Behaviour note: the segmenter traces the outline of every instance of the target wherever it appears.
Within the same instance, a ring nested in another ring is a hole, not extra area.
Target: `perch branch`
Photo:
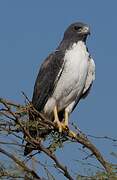
[[[81,144],[85,147],[91,151],[91,152],[101,164],[104,168],[105,168],[106,172],[110,174],[112,172],[111,165],[111,164],[106,161],[100,152],[91,142],[86,136],[82,133],[81,132],[77,134],[70,130],[68,130],[64,129],[63,134],[65,134],[68,138],[77,142]],[[13,112],[10,107],[7,103],[7,101],[5,101],[2,99],[0,99],[0,101],[5,107],[10,114],[20,126],[21,127],[23,132],[29,139],[29,143],[30,143],[36,147],[37,147],[37,149],[42,151],[46,154],[52,159],[53,159],[57,166],[59,168],[63,171],[65,176],[71,178],[72,180],[72,178],[67,170],[67,168],[60,164],[56,158],[48,149],[43,146],[37,141],[31,137],[25,126],[22,124],[17,115],[17,113]],[[48,126],[55,130],[56,130],[55,124],[52,122],[48,120],[32,106],[29,106],[29,110],[33,113],[36,114],[37,117],[43,121],[41,122],[48,124]],[[27,110],[26,108],[26,112],[28,112]]]

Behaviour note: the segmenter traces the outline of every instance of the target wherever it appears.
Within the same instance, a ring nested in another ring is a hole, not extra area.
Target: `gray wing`
[[[59,79],[64,67],[64,53],[61,51],[58,50],[48,56],[41,66],[40,70],[37,77],[34,88],[34,90],[32,99],[32,103],[34,106],[38,111],[42,111],[48,99],[52,94],[56,86],[57,82]],[[39,128],[37,133],[37,129],[34,128],[34,130],[30,129],[29,130],[30,133],[32,137],[36,138],[37,135],[41,137],[41,138],[45,138],[48,133],[49,135],[50,131],[47,129],[42,128],[41,126],[39,131]],[[30,143],[27,143],[25,147],[24,154],[25,155],[29,154],[33,149]],[[36,115],[29,111],[29,121],[37,120],[36,119]]]
[[[62,72],[64,61],[64,54],[60,51],[55,51],[54,53],[50,54],[47,58],[43,63],[38,74],[35,84],[34,89],[32,101],[32,103],[34,106],[38,111],[42,111],[48,99],[52,94],[56,85],[57,82]]]
[[[91,57],[89,59],[88,72],[86,81],[85,85],[81,98],[85,98],[88,94],[90,90],[94,80],[95,80],[95,65],[94,61]]]
[[[80,99],[84,99],[86,96],[87,98],[87,96],[89,93],[92,86],[93,82],[95,79],[95,65],[94,61],[90,56],[89,59],[88,64],[89,62],[88,67],[88,72],[87,77],[83,91],[79,99],[76,100],[73,107],[72,112],[74,110],[80,100]]]

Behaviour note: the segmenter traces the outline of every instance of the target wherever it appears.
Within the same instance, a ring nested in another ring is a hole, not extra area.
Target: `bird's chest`
[[[83,42],[80,42],[73,44],[72,48],[66,51],[64,59],[64,68],[62,72],[61,76],[58,82],[55,90],[54,95],[55,96],[57,100],[63,98],[63,101],[67,101],[67,97],[69,99],[74,99],[82,90],[84,86],[86,79],[88,68],[88,62],[89,54],[87,51],[86,47]]]
[[[71,81],[68,82],[70,83],[71,82],[71,85],[73,81],[74,83],[74,81],[78,83],[82,78],[82,82],[84,78],[85,79],[87,72],[88,65],[88,61],[89,53],[87,51],[86,47],[83,42],[79,42],[74,44],[73,44],[72,48],[66,52],[65,59],[65,65],[63,73],[63,75],[66,79],[67,77],[66,82],[68,79],[71,80]]]

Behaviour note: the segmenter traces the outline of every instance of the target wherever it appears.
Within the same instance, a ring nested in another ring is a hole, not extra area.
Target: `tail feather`
[[[29,113],[29,132],[32,138],[40,140],[44,140],[47,136],[52,130],[52,129],[47,128],[46,129],[42,123],[42,120],[41,123],[43,125],[37,125],[39,124],[37,123],[33,123],[35,122],[39,122],[39,118],[38,115],[33,112],[33,114],[30,110]],[[34,149],[35,151],[35,148],[31,143],[27,142],[24,150],[24,154],[25,156],[32,152]],[[37,124],[36,126],[38,127],[33,127],[34,124]]]
[[[30,131],[31,136],[36,139],[39,138],[37,139],[44,140],[51,131],[50,129],[46,130],[48,129],[42,129],[44,130],[40,130],[38,134],[38,136],[36,136],[37,132],[36,130],[35,132],[33,131],[34,132]],[[25,157],[26,156],[34,150],[36,149],[31,143],[27,142],[25,146],[24,153]]]
[[[31,153],[34,149],[34,148],[31,143],[27,142],[29,143],[26,143],[24,151],[24,156],[26,156]]]

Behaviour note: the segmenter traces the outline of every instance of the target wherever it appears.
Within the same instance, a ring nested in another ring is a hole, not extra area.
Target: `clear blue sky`
[[[88,98],[80,102],[76,109],[71,117],[79,126],[81,130],[88,134],[93,134],[99,136],[107,135],[113,137],[117,137],[117,94],[116,96],[117,88],[117,0],[110,0],[96,1],[92,0],[88,1],[84,0],[61,0],[57,1],[53,0],[49,1],[29,0],[1,0],[0,3],[0,86],[0,96],[14,100],[22,103],[24,101],[21,95],[21,91],[24,91],[31,99],[35,79],[39,68],[40,64],[49,53],[56,48],[61,39],[62,39],[63,33],[67,26],[72,23],[78,21],[82,21],[90,25],[92,33],[88,40],[87,44],[96,64],[96,79],[94,85]],[[107,152],[107,156],[112,149],[112,144],[105,146],[102,140],[96,143],[103,153]],[[67,152],[69,154],[68,149]]]

